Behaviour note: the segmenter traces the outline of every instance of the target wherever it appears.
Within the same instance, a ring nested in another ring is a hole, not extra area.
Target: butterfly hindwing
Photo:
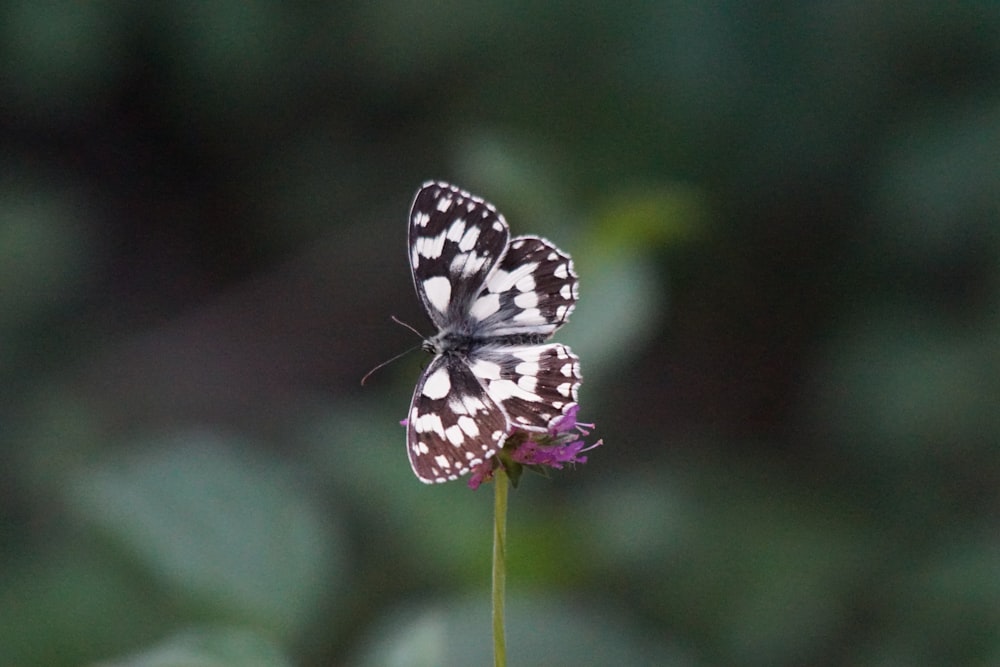
[[[533,431],[543,431],[576,404],[581,377],[578,358],[564,345],[555,343],[544,345],[485,347],[477,350],[470,362],[471,370],[484,386],[489,397],[502,408],[511,425]]]

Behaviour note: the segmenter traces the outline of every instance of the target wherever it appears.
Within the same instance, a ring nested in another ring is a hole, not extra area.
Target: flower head
[[[514,427],[510,431],[501,451],[475,468],[468,482],[469,488],[476,489],[484,482],[491,480],[497,465],[503,465],[515,485],[524,466],[544,475],[546,468],[561,469],[567,464],[585,463],[588,457],[581,455],[603,444],[601,439],[587,447],[581,436],[587,436],[595,425],[576,421],[579,405],[573,405],[566,413],[552,423],[546,433],[537,433]]]

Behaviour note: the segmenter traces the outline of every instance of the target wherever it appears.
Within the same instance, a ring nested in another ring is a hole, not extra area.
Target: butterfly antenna
[[[411,331],[422,339],[424,338],[423,334],[422,334],[416,329],[411,325],[399,319],[394,315],[390,318],[396,323]]]
[[[414,346],[377,365],[368,372],[364,376],[361,380],[361,385],[363,386],[367,380],[374,372],[408,354],[420,346]],[[393,315],[391,319],[398,324],[404,327],[423,339],[423,335],[411,325],[400,320]]]
[[[368,372],[364,376],[361,380],[361,385],[363,386],[368,378],[376,371],[408,354],[418,348],[420,346],[414,346],[377,365]]]

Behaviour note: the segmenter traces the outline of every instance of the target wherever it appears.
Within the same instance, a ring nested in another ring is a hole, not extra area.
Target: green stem
[[[495,498],[495,512],[492,587],[492,622],[494,645],[494,667],[505,667],[506,661],[504,618],[505,585],[506,573],[506,523],[508,488],[508,478],[502,466],[498,466],[494,476]]]

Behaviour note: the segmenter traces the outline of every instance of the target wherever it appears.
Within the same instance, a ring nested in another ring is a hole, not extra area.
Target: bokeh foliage
[[[518,233],[542,233],[574,255],[583,301],[560,337],[582,356],[582,415],[606,441],[587,465],[546,479],[527,477],[511,498],[509,650],[514,665],[980,665],[1000,663],[1000,35],[1000,4],[988,2],[827,3],[463,3],[371,2],[46,3],[0,0],[0,665],[466,665],[488,663],[489,491],[419,485],[408,469],[399,424],[423,358],[413,354],[357,386],[365,371],[415,342],[390,313],[425,329],[404,261],[405,215],[413,192],[427,178],[449,179],[495,202]]]

